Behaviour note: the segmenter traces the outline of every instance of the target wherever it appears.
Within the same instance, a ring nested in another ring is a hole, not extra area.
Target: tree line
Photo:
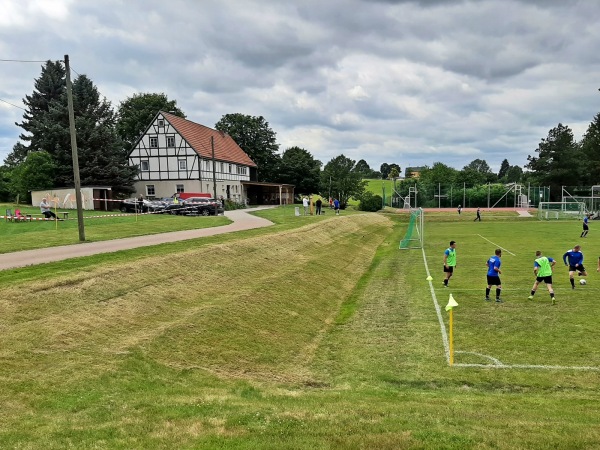
[[[130,195],[133,191],[133,184],[139,168],[128,165],[127,157],[158,111],[163,110],[184,118],[184,112],[163,93],[139,93],[122,100],[115,110],[86,75],[78,75],[73,82],[73,98],[79,156],[81,185],[110,185],[116,195]],[[34,92],[23,99],[26,108],[21,122],[15,124],[24,130],[0,169],[0,200],[27,198],[30,191],[73,186],[73,177],[66,90],[66,74],[62,61],[47,61],[34,84]],[[336,197],[344,204],[352,197],[359,199],[365,196],[365,179],[386,179],[399,180],[402,168],[396,163],[384,163],[375,171],[363,158],[357,162],[341,154],[324,165],[305,149],[295,146],[281,152],[274,132],[264,117],[234,113],[225,115],[215,124],[214,129],[228,133],[258,166],[258,181],[292,184],[298,194],[318,193],[325,197]],[[493,173],[485,159],[475,159],[459,171],[440,162],[421,168],[418,180],[398,181],[398,190],[402,191],[410,184],[418,183],[424,192],[441,183],[473,187],[496,183],[531,183],[556,187],[563,185],[592,185],[600,181],[600,114],[596,114],[581,142],[576,142],[569,127],[559,124],[539,144],[534,156],[528,155],[528,164],[523,168],[503,160],[498,173]]]

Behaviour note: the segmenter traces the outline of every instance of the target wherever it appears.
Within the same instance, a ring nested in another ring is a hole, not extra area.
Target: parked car
[[[184,202],[180,199],[176,204],[173,198],[163,198],[162,202],[164,206],[163,209],[163,213],[175,215],[182,214],[184,206]]]
[[[205,216],[211,215],[224,214],[224,209],[220,201],[213,198],[197,197],[191,197],[185,200],[184,205],[182,211],[183,214],[197,214]]]
[[[140,200],[136,198],[130,198],[122,201],[119,210],[124,213],[129,212],[136,212],[140,213],[151,212],[161,212],[164,206],[161,202],[153,201],[145,200],[147,199]]]

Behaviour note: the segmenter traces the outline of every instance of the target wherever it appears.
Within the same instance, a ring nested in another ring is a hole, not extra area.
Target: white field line
[[[461,351],[455,351],[455,354],[472,354],[494,362],[491,364],[482,364],[454,363],[452,367],[470,368],[513,369],[551,370],[595,371],[600,373],[600,367],[586,366],[570,366],[548,365],[522,364],[504,364],[499,360],[491,356],[473,352]],[[445,355],[448,366],[450,363],[450,357],[448,336],[446,330],[440,307],[436,296],[432,281],[429,281],[430,290],[436,312],[440,326]],[[422,247],[422,254],[427,276],[431,276],[424,248]]]
[[[432,281],[428,281],[430,288],[431,295],[433,300],[436,311],[440,325],[444,349],[445,356],[448,364],[450,363],[450,355],[448,338],[444,322],[442,317],[440,308],[435,292]],[[427,275],[427,278],[431,276],[426,257],[424,247],[422,247],[422,253]]]
[[[504,248],[486,238],[479,234],[476,235],[478,236],[494,245],[512,255],[512,256],[516,256],[517,255]]]

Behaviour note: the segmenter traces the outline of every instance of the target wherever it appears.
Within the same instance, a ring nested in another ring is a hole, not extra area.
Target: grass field
[[[426,215],[425,250],[397,250],[408,220],[401,214],[356,214],[295,218],[284,209],[260,212],[277,223],[266,229],[111,254],[0,273],[0,402],[0,448],[329,449],[475,448],[480,449],[548,448],[600,448],[600,408],[597,303],[600,275],[594,270],[600,249],[592,222],[590,236],[582,242],[589,272],[588,285],[571,291],[562,261],[555,267],[556,305],[551,307],[548,294],[540,290],[533,301],[526,300],[533,280],[533,252],[538,248],[557,259],[579,240],[580,222],[540,222],[508,213],[484,214],[484,222],[476,223],[451,211]],[[484,303],[485,262],[497,246],[503,247],[504,304]],[[451,292],[460,305],[454,310],[456,365],[449,367],[442,335],[447,326],[447,313],[442,310]],[[442,254],[450,239],[457,240],[458,266],[449,289],[442,288]],[[428,267],[434,277],[431,287],[425,279]],[[433,299],[443,307],[439,316]]]
[[[168,232],[226,225],[232,222],[222,215],[217,217],[202,217],[174,216],[167,214],[122,214],[118,212],[84,211],[84,227],[86,241],[90,242]],[[0,242],[0,253],[4,253],[79,243],[79,231],[76,211],[70,211],[70,219],[65,221],[57,221],[8,222],[0,219],[0,234],[3,238]],[[23,214],[39,214],[39,208],[18,206]],[[0,211],[3,215],[6,209],[16,210],[15,205],[9,204],[0,204]]]

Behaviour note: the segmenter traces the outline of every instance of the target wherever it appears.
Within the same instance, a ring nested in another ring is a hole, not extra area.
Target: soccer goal
[[[424,231],[423,227],[424,223],[424,215],[422,207],[417,209],[411,209],[409,223],[405,234],[399,245],[399,249],[415,249],[423,247],[424,237]]]
[[[581,202],[572,201],[570,202],[540,202],[538,208],[538,220],[550,220],[573,219],[581,219],[584,217],[586,208],[585,203]]]

